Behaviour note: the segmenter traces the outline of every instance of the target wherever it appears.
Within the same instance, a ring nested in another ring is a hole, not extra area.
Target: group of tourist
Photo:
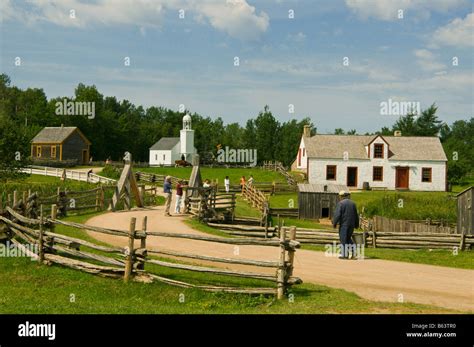
[[[183,196],[183,192],[184,188],[186,188],[188,183],[184,180],[179,180],[176,185],[176,192],[175,213],[178,214],[182,213],[182,207],[184,204]],[[165,203],[165,216],[171,216],[170,211],[172,199],[172,187],[171,176],[166,176],[164,183]],[[245,185],[253,185],[254,179],[251,174],[247,182],[246,177],[242,176],[240,180],[240,187],[242,191]],[[230,193],[230,179],[227,175],[224,180],[224,185],[226,193]],[[211,187],[211,183],[209,179],[205,179],[203,184],[203,188],[207,188]]]

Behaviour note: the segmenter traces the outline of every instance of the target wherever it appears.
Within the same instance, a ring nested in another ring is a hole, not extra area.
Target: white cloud
[[[404,10],[404,17],[414,14],[415,17],[429,18],[431,12],[445,12],[447,11],[465,4],[467,0],[431,0],[429,1],[423,0],[345,0],[346,5],[359,16],[365,19],[371,17],[382,20],[390,21],[398,19],[398,10]]]
[[[257,13],[255,7],[248,4],[246,0],[203,0],[199,1],[191,0],[97,0],[92,3],[86,3],[79,0],[26,0],[30,7],[26,9],[19,6],[13,6],[10,0],[2,0],[2,18],[7,19],[19,20],[30,24],[44,21],[67,27],[87,28],[94,25],[129,25],[138,26],[142,31],[146,28],[156,28],[162,25],[165,12],[178,14],[178,10],[183,9],[195,14],[190,16],[199,24],[208,23],[216,29],[222,31],[235,38],[246,40],[256,39],[269,28],[269,16],[264,12]],[[71,18],[71,9],[75,12],[75,18]]]
[[[414,55],[418,58],[417,61],[418,65],[422,68],[422,70],[431,72],[432,71],[438,71],[446,68],[447,67],[443,64],[437,62],[437,57],[430,51],[426,49],[418,49],[413,51]]]
[[[296,34],[288,34],[288,38],[290,41],[299,42],[304,42],[306,39],[306,35],[302,32],[300,32]]]
[[[439,28],[434,32],[433,37],[433,43],[435,44],[452,46],[461,47],[474,47],[474,13],[470,13],[463,19],[457,18],[445,26]]]
[[[254,7],[249,5],[246,0],[228,0],[224,1],[207,0],[201,1],[195,3],[194,9],[203,14],[208,20],[212,26],[229,34],[230,36],[241,39],[248,39],[252,40],[257,38],[268,29],[269,23],[269,16],[263,11],[257,14]]]

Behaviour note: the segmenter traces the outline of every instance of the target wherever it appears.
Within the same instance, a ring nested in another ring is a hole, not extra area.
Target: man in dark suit
[[[349,248],[352,248],[352,258],[356,258],[356,248],[352,240],[352,236],[354,229],[359,227],[359,217],[355,203],[350,198],[350,193],[345,191],[340,191],[339,196],[340,200],[336,207],[332,222],[334,229],[339,223],[339,234],[341,246],[341,252],[340,259],[349,259]]]

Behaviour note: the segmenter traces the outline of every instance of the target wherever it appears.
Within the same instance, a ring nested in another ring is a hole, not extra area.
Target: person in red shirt
[[[183,188],[186,187],[185,182],[182,181],[184,180],[180,180],[177,185],[176,188],[176,198],[175,213],[177,214],[181,213],[181,206],[183,199]]]

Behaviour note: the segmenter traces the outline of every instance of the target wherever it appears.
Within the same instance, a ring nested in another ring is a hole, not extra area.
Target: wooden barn
[[[472,186],[457,194],[457,209],[458,213],[457,218],[457,234],[474,234],[474,187]]]
[[[90,154],[90,147],[91,143],[82,133],[77,127],[45,127],[35,136],[31,142],[31,156],[33,160],[50,160],[54,161],[77,160],[77,164],[86,164],[89,162]]]
[[[348,187],[344,185],[328,184],[298,184],[298,199],[299,219],[309,219],[332,218],[334,212],[339,199],[338,193],[342,190],[348,191]]]

